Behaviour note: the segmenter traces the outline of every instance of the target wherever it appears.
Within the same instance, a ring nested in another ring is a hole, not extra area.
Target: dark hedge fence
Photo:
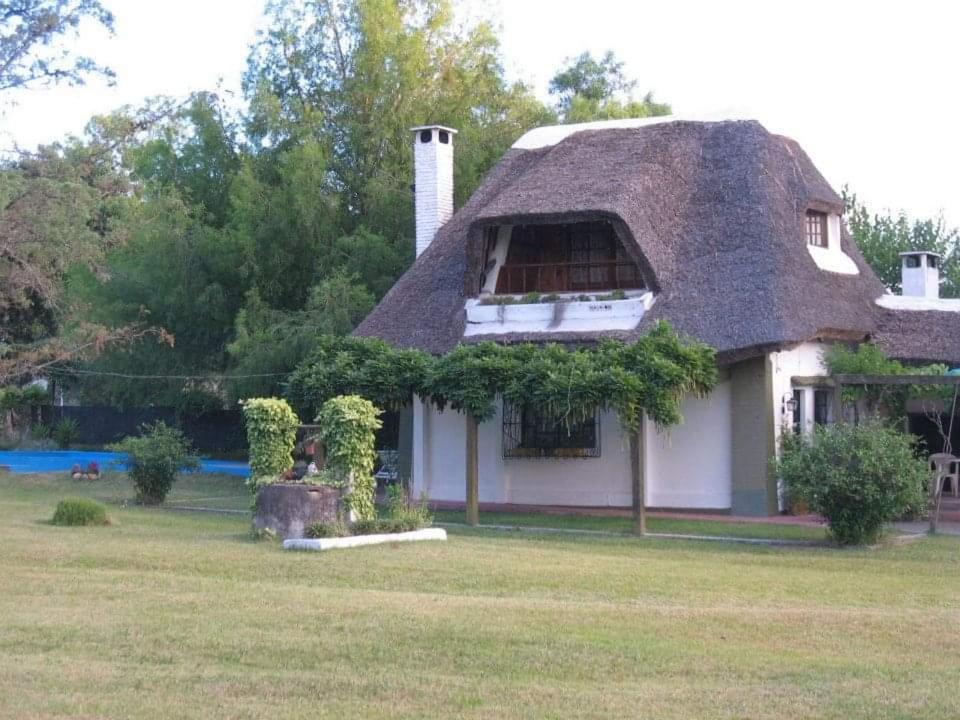
[[[78,425],[78,444],[99,446],[118,441],[127,436],[139,434],[139,429],[142,424],[161,420],[171,426],[179,428],[192,442],[196,450],[201,453],[228,453],[247,452],[247,443],[243,415],[239,408],[207,412],[199,416],[178,415],[175,409],[158,407],[120,409],[108,406],[45,406],[40,409],[43,423],[50,427],[67,418],[75,420]],[[387,412],[381,417],[384,426],[377,434],[377,449],[396,449],[398,444],[399,425],[397,412]]]
[[[161,420],[171,426],[179,428],[192,442],[197,451],[204,453],[229,453],[246,451],[247,445],[243,417],[239,409],[211,411],[195,417],[180,415],[172,408],[153,407],[120,409],[108,406],[46,406],[41,409],[42,420],[50,428],[63,419],[72,419],[78,423],[78,444],[89,445],[103,445],[120,440],[124,437],[138,434],[141,425]]]

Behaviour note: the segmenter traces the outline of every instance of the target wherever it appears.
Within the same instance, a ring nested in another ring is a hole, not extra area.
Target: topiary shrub
[[[925,463],[916,455],[914,438],[876,422],[860,425],[836,424],[817,429],[810,438],[791,437],[784,443],[777,469],[791,501],[802,501],[827,520],[832,535],[841,545],[873,543],[881,534],[885,524],[922,505],[928,476]]]
[[[143,424],[140,436],[124,438],[121,442],[110,445],[108,449],[126,454],[126,459],[122,462],[135,486],[138,501],[146,505],[159,505],[164,501],[180,471],[199,469],[199,460],[192,455],[190,443],[179,430],[170,427],[161,421],[151,424]]]
[[[345,500],[346,507],[353,511],[356,520],[368,520],[376,517],[374,502],[375,482],[373,471],[376,458],[375,445],[375,434],[382,424],[379,418],[382,412],[369,401],[354,395],[333,397],[324,404],[316,420],[320,425],[320,437],[325,446],[327,467],[338,476],[347,480],[349,487]]]
[[[52,520],[53,525],[66,526],[100,526],[110,524],[105,506],[91,499],[78,497],[72,497],[61,500],[56,507]]]
[[[300,421],[287,402],[283,399],[271,398],[253,398],[240,401],[244,413],[249,450],[249,461],[251,473],[248,483],[254,492],[262,485],[273,482],[284,472],[293,466],[292,454],[296,441],[296,434]]]

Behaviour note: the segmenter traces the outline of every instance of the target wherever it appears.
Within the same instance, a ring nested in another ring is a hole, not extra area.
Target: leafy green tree
[[[638,100],[632,96],[637,84],[635,80],[629,80],[624,73],[624,63],[616,58],[612,51],[608,51],[599,61],[589,51],[569,60],[566,65],[554,75],[549,84],[549,93],[556,98],[556,109],[563,123],[576,123],[596,120],[651,117],[671,114],[671,108],[668,104],[656,102],[651,91]]]
[[[158,347],[148,340],[105,355],[86,370],[101,373],[175,375],[221,372],[227,361],[226,346],[231,337],[232,324],[243,301],[244,286],[236,268],[242,264],[242,250],[230,234],[204,224],[175,192],[155,196],[150,202],[129,206],[124,219],[129,236],[125,244],[109,251],[106,258],[107,278],[79,268],[70,277],[71,295],[87,309],[92,320],[107,326],[119,326],[140,320],[162,327],[176,339],[172,346]],[[126,405],[152,403],[176,405],[185,387],[183,380],[152,381],[106,376],[89,376],[81,382],[84,392],[104,402]]]
[[[97,0],[5,0],[0,6],[0,92],[54,84],[83,85],[89,76],[115,77],[113,71],[88,57],[73,55],[65,41],[72,36],[76,36],[82,21],[92,21],[113,32],[114,16]]]
[[[234,340],[227,347],[233,362],[231,373],[242,377],[230,382],[228,389],[232,396],[238,398],[278,395],[288,375],[304,360],[322,336],[342,336],[348,334],[373,307],[373,297],[355,277],[341,271],[312,288],[306,308],[296,311],[277,310],[266,304],[255,289],[248,292],[245,302],[236,319]],[[318,408],[311,408],[309,412],[315,413]]]
[[[0,376],[11,380],[73,357],[89,357],[113,342],[144,334],[133,326],[102,327],[92,325],[84,310],[73,313],[63,292],[65,275],[72,266],[82,267],[93,273],[101,273],[106,250],[125,243],[124,207],[138,204],[138,189],[117,161],[123,150],[168,110],[161,104],[152,104],[139,113],[121,112],[91,120],[83,138],[68,138],[65,142],[41,147],[33,152],[23,152],[0,164]]]
[[[311,186],[314,200],[331,191],[341,230],[335,236],[351,235],[359,225],[412,256],[413,217],[409,186],[412,176],[409,127],[436,121],[458,128],[455,179],[458,203],[470,195],[485,172],[523,131],[552,117],[525,86],[506,82],[497,38],[488,24],[480,23],[461,31],[456,27],[450,3],[445,0],[350,0],[340,3],[282,0],[270,6],[271,29],[253,51],[244,83],[251,106],[247,131],[259,148],[274,148],[278,157],[306,141],[318,143],[315,154],[323,160],[328,182]]]
[[[175,187],[188,203],[202,212],[204,222],[218,228],[224,227],[231,216],[231,186],[240,167],[241,156],[235,123],[216,95],[209,93],[197,93],[172,114],[169,120],[156,129],[153,137],[130,150],[129,164],[136,178],[161,193]]]
[[[957,228],[950,228],[942,216],[932,219],[918,220],[909,218],[904,212],[879,214],[872,213],[848,188],[844,188],[845,217],[852,236],[867,262],[885,285],[896,294],[901,293],[901,252],[924,250],[939,253],[943,259],[941,271],[941,296],[951,298],[960,297],[960,253],[957,248],[960,243],[960,233]]]

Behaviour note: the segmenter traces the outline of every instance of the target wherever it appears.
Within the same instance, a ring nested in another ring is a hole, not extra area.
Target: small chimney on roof
[[[438,230],[453,214],[453,137],[457,131],[440,125],[428,125],[412,128],[414,135],[414,179],[416,242],[416,257],[420,256],[433,240]]]
[[[936,253],[927,251],[912,251],[900,253],[902,268],[902,295],[906,297],[917,297],[931,299],[939,299],[939,273],[940,255]]]

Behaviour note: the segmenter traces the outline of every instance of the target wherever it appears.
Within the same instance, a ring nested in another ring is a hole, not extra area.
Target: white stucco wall
[[[823,354],[829,344],[819,342],[803,343],[791,349],[771,353],[771,363],[773,371],[773,400],[776,416],[775,431],[779,447],[779,438],[785,424],[792,425],[792,413],[785,411],[784,402],[793,398],[792,377],[797,376],[812,376],[827,375],[827,370],[823,360]],[[802,388],[803,396],[803,408],[801,414],[805,433],[813,430],[814,402],[812,388]]]
[[[726,380],[719,383],[707,399],[687,398],[682,404],[683,423],[663,433],[657,433],[652,422],[647,421],[646,443],[647,447],[647,505],[653,507],[715,509],[725,509],[731,506],[732,433],[731,414],[731,384]]]
[[[502,458],[502,418],[499,406],[495,417],[479,426],[479,497],[481,502],[524,504],[628,507],[632,504],[628,444],[614,413],[604,413],[600,419],[601,453],[599,458],[534,459]],[[723,509],[730,507],[731,481],[730,385],[724,380],[707,400],[687,399],[682,406],[685,423],[661,434],[647,421],[645,457],[647,470],[646,502],[648,506]],[[465,495],[465,419],[462,414],[419,406],[414,413],[414,494],[425,491],[431,500],[463,502]]]

